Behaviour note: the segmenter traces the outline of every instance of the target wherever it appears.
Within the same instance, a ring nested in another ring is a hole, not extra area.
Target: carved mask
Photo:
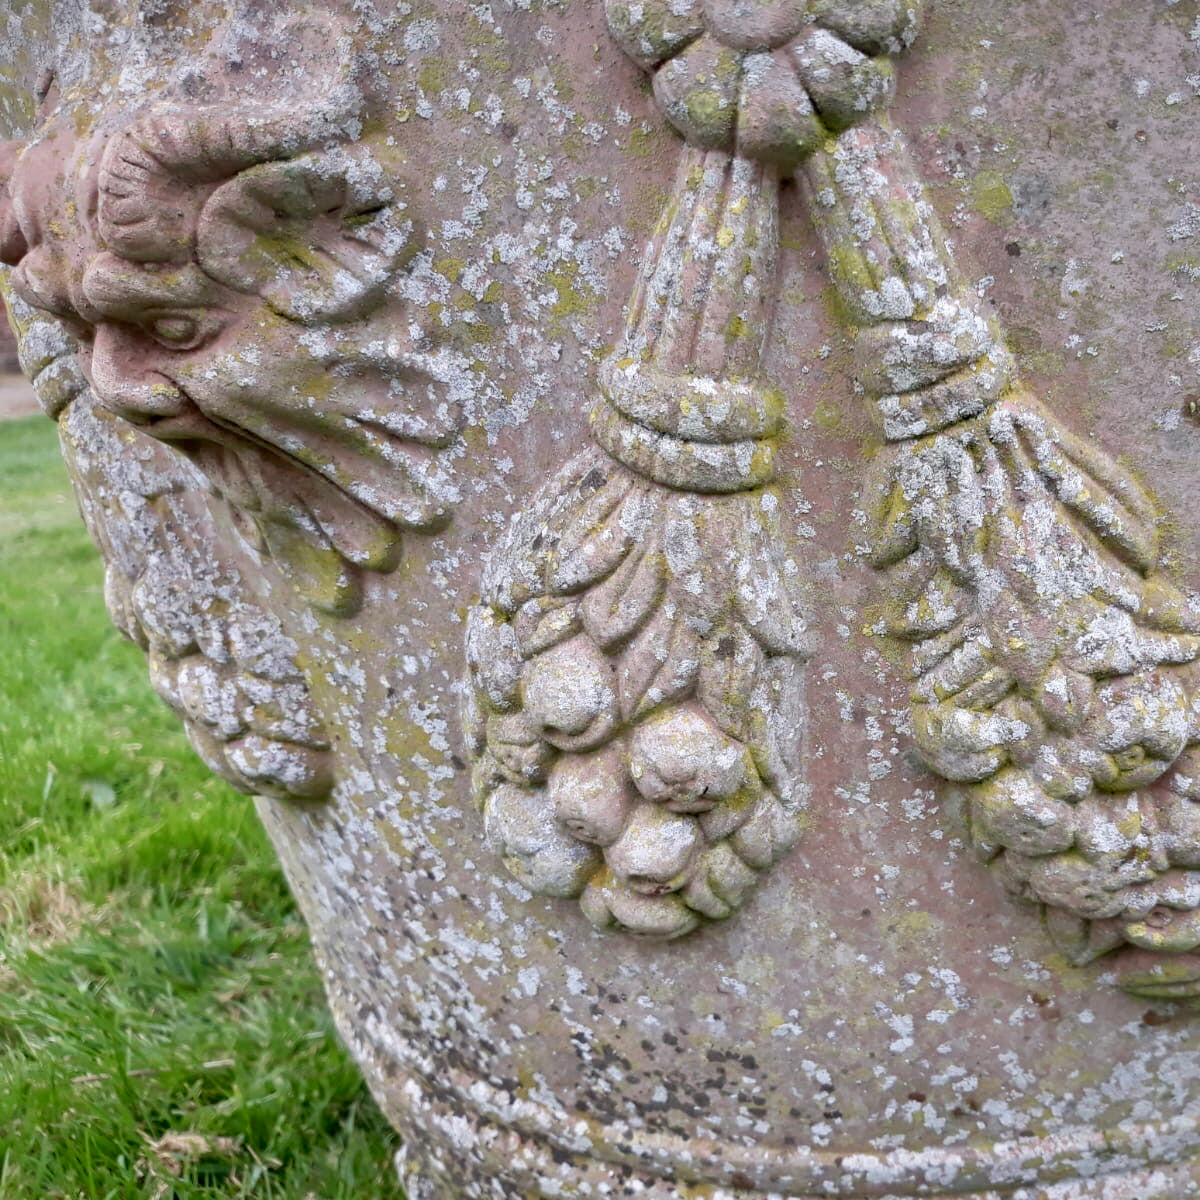
[[[21,155],[13,171],[3,249],[18,296],[68,322],[78,338],[83,369],[104,406],[192,456],[236,509],[251,513],[270,551],[317,606],[345,613],[357,603],[355,568],[384,571],[396,566],[402,529],[433,529],[446,519],[455,495],[437,456],[458,428],[453,362],[412,319],[406,302],[422,239],[398,177],[366,143],[309,150],[331,133],[313,114],[213,112],[195,107],[136,116],[115,133],[105,132],[80,145],[61,129]]]

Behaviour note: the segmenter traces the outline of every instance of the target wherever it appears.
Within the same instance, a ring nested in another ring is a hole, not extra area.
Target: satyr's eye
[[[198,321],[188,316],[169,316],[153,320],[147,327],[149,333],[163,345],[173,349],[191,349],[201,340],[202,332]]]
[[[198,331],[197,322],[189,317],[164,317],[153,321],[149,328],[153,336],[158,340],[168,345],[177,346],[185,345],[193,341]]]

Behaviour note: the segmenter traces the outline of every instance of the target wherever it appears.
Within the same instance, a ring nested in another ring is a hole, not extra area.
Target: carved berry
[[[676,891],[686,883],[687,873],[697,852],[703,844],[703,838],[695,818],[671,813],[654,804],[642,803],[633,811],[620,838],[606,851],[605,858],[614,875],[640,894],[654,896]]]
[[[747,752],[740,744],[720,731],[703,710],[695,706],[681,706],[649,719],[635,730],[631,744],[630,771],[638,791],[646,798],[680,813],[703,812],[744,789],[757,786],[757,774]]]
[[[610,736],[616,720],[616,695],[611,681],[612,671],[604,657],[586,635],[578,635],[537,656],[525,670],[522,687],[523,710],[539,728],[547,741],[558,749],[575,751],[589,749],[600,744]]]
[[[971,835],[976,842],[1011,848],[1030,857],[1052,854],[1071,848],[1075,838],[1075,817],[1070,803],[1050,798],[1022,771],[1008,770],[976,788],[970,802]]]
[[[535,894],[562,897],[578,897],[600,863],[599,852],[569,836],[557,827],[549,798],[544,789],[533,789],[507,784],[496,788],[488,798],[485,810],[485,831],[489,842],[501,855],[508,870]]]
[[[611,846],[622,834],[635,806],[636,796],[627,779],[623,746],[613,744],[594,754],[562,756],[555,764],[548,781],[548,792],[556,820],[572,837],[596,846]]]

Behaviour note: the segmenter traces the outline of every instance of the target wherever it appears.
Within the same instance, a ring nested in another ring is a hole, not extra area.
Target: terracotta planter
[[[1196,1000],[1200,992],[1200,605],[1195,596],[1196,196],[1186,153],[1200,130],[1193,10],[937,0],[658,0],[477,5],[110,5],[85,28],[69,6],[27,5],[6,32],[0,248],[24,366],[59,429],[86,522],[105,555],[113,620],[147,649],[151,678],[213,770],[253,794],[313,933],[338,1026],[406,1146],[401,1171],[411,1196],[1182,1198],[1200,1191]]]

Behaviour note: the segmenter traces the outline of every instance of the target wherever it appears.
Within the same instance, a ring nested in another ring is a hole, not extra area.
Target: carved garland
[[[857,327],[858,378],[875,405],[890,447],[879,457],[874,484],[873,562],[893,577],[877,630],[913,643],[911,709],[916,743],[931,771],[962,786],[972,843],[1013,894],[1042,906],[1050,934],[1074,962],[1084,964],[1123,944],[1175,955],[1200,948],[1200,677],[1200,612],[1158,569],[1157,515],[1149,497],[1103,453],[1074,437],[1021,383],[1001,335],[972,301],[910,164],[902,137],[880,121],[843,134],[807,162],[804,173],[811,210],[845,309]],[[1166,998],[1196,993],[1200,975],[1191,959],[1164,959],[1157,967],[1122,979],[1125,989]]]
[[[492,839],[517,877],[539,894],[576,896],[596,926],[671,937],[735,910],[755,878],[797,839],[802,801],[804,623],[788,580],[793,570],[772,528],[771,459],[781,403],[758,381],[774,276],[774,173],[797,169],[846,314],[857,328],[858,381],[873,401],[889,445],[877,468],[873,563],[896,574],[878,631],[913,643],[912,717],[917,744],[931,771],[964,786],[972,842],[1016,894],[1042,906],[1052,936],[1081,964],[1122,944],[1176,953],[1200,948],[1200,615],[1158,570],[1156,516],[1151,500],[1104,455],[1073,436],[1021,386],[999,330],[964,284],[898,135],[876,114],[892,95],[891,54],[915,36],[916,3],[608,0],[611,33],[652,76],[656,100],[689,144],[664,225],[648,249],[623,346],[603,367],[592,424],[595,442],[538,495],[491,558],[468,636],[477,795]],[[1123,981],[1146,995],[1190,995],[1198,974],[1184,958]]]
[[[784,398],[762,379],[761,363],[775,292],[779,174],[810,154],[834,129],[851,124],[891,97],[891,64],[863,53],[899,49],[912,28],[910,6],[877,6],[874,16],[845,18],[846,6],[614,3],[606,6],[610,29],[629,54],[655,73],[655,95],[688,142],[661,226],[647,249],[622,344],[602,367],[591,426],[594,442],[541,490],[491,556],[468,628],[474,785],[490,837],[511,872],[537,894],[574,897],[596,927],[667,939],[733,913],[756,882],[800,837],[804,811],[805,619],[796,592],[797,566],[786,553],[772,480]]]

